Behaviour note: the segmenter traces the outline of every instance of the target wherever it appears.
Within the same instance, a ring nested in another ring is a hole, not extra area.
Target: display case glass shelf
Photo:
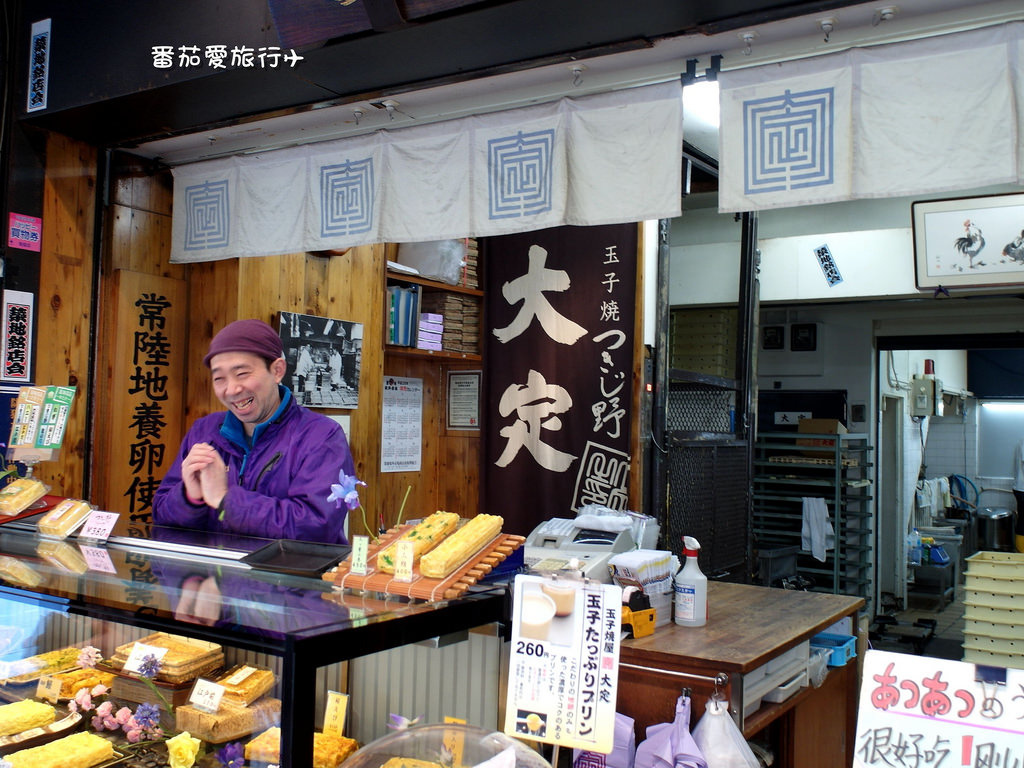
[[[95,646],[106,659],[114,659],[117,648],[160,633],[189,638],[190,642],[221,645],[226,664],[255,659],[273,669],[277,677],[274,695],[280,699],[281,766],[312,765],[313,733],[324,714],[325,686],[334,686],[327,669],[357,657],[507,621],[504,586],[477,586],[458,599],[432,602],[336,588],[331,580],[250,567],[242,558],[268,544],[267,540],[155,527],[133,528],[129,535],[100,542],[70,539],[61,541],[40,537],[30,519],[0,526],[0,552],[12,568],[0,574],[0,635],[6,640],[0,651],[0,661],[9,663],[60,648]],[[0,693],[9,700],[36,693],[0,684]],[[63,557],[51,557],[53,544],[63,544]]]

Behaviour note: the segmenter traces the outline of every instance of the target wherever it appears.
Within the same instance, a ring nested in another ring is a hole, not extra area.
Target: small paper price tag
[[[110,534],[119,517],[118,513],[96,510],[89,515],[79,533],[78,536],[82,538],[92,539],[102,541],[106,541]]]
[[[137,641],[133,646],[130,654],[124,665],[123,669],[125,672],[138,674],[143,661],[148,656],[152,656],[159,662],[168,651],[167,648],[149,645]]]
[[[53,675],[43,675],[38,680],[36,692],[36,698],[50,701],[54,703],[58,702],[62,686],[59,680]]]
[[[221,701],[225,691],[224,686],[199,677],[194,685],[188,701],[196,709],[213,714],[219,710]]]
[[[104,548],[88,546],[80,543],[79,547],[85,560],[89,570],[113,574],[117,574],[117,570],[108,553]]]
[[[462,761],[464,749],[465,734],[463,731],[455,729],[445,729],[442,740],[443,745],[446,752],[445,758],[451,757],[451,765],[463,765]],[[461,724],[465,724],[467,720],[449,716],[444,716],[444,723]]]
[[[367,568],[369,537],[362,535],[353,536],[351,558],[351,572],[360,575],[366,575]]]
[[[339,736],[343,736],[349,698],[347,694],[329,690],[325,707],[323,732]]]
[[[411,582],[413,577],[413,569],[414,551],[412,542],[403,540],[396,543],[395,568],[395,572],[394,577],[396,581],[403,582]]]

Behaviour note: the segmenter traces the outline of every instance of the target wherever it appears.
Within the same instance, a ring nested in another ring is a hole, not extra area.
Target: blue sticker
[[[823,273],[830,288],[842,282],[843,280],[833,256],[827,245],[822,245],[815,249],[815,254]]]

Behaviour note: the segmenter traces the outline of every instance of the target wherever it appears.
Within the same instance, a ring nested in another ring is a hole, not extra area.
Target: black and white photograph
[[[288,366],[284,383],[289,387],[300,404],[309,407],[354,409],[358,406],[359,386],[359,374],[361,366],[362,324],[342,320],[280,311],[279,329]]]

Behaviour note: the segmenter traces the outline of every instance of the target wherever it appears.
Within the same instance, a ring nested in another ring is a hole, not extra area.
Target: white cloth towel
[[[801,548],[805,551],[810,551],[813,557],[820,562],[824,562],[826,551],[834,548],[835,537],[833,528],[829,518],[828,510],[825,500],[819,497],[802,497],[802,515]]]

